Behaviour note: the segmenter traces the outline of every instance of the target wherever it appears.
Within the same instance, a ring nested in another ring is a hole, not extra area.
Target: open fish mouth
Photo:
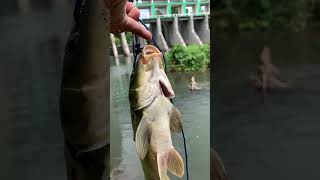
[[[144,64],[148,64],[152,62],[150,61],[156,61],[154,62],[153,63],[153,67],[154,73],[152,78],[160,79],[159,80],[160,89],[163,95],[168,98],[172,98],[175,96],[174,93],[173,89],[169,80],[163,68],[164,67],[160,65],[163,57],[160,51],[155,47],[151,45],[146,45],[143,50],[144,53],[143,54],[145,58],[142,58],[142,63]]]

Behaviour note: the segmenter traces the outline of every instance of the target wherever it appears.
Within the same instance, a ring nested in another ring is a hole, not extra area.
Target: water
[[[209,152],[210,102],[210,81],[209,72],[194,73],[196,79],[202,90],[195,92],[190,92],[187,87],[191,77],[191,73],[168,73],[169,78],[177,96],[173,99],[175,106],[181,111],[183,118],[183,122],[187,143],[189,165],[190,179],[194,179],[209,180],[210,172]],[[129,105],[128,94],[129,81],[132,68],[132,63],[125,63],[118,66],[111,66],[111,146],[111,163],[113,180],[121,180],[125,179],[132,180],[139,180],[143,179],[143,174],[142,167],[138,158],[134,144]],[[173,137],[173,142],[184,159],[182,134],[175,134]],[[173,177],[171,179],[179,179]],[[126,61],[121,59],[119,61]]]
[[[13,13],[9,16],[0,16],[0,82],[0,115],[1,126],[0,135],[0,179],[11,179],[40,180],[44,179],[53,180],[66,180],[66,170],[64,165],[63,148],[63,140],[58,109],[58,94],[60,87],[59,81],[61,76],[61,62],[64,45],[70,29],[72,14],[72,8],[68,6],[63,8],[55,9],[48,9],[30,12],[24,15]]]
[[[212,142],[224,161],[229,175],[231,179],[264,180],[277,179],[320,179],[319,169],[320,155],[319,157],[320,147],[319,143],[320,135],[319,107],[320,103],[320,60],[320,30],[310,30],[305,32],[297,33],[281,31],[229,33],[215,33],[216,54],[215,61],[214,101],[212,138]],[[282,78],[290,82],[292,89],[275,92],[267,95],[263,104],[261,96],[255,93],[249,82],[249,78],[255,71],[255,67],[264,44],[269,44],[273,63],[280,69]]]

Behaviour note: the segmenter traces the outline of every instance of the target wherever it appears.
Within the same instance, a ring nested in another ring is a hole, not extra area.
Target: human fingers
[[[132,18],[137,21],[138,21],[138,20],[140,16],[140,11],[136,8],[135,7],[131,9],[127,14],[127,16],[131,17]]]
[[[141,37],[147,40],[151,40],[152,36],[151,32],[146,29],[145,27],[135,20],[133,18],[129,17],[128,17],[127,21],[126,30],[132,32]]]
[[[127,2],[125,6],[126,11],[127,15],[133,8],[135,8],[134,4],[131,2]]]

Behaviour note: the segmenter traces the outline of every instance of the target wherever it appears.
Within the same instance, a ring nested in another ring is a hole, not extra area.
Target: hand
[[[141,37],[146,39],[147,40],[151,40],[152,36],[151,32],[148,31],[143,25],[138,22],[138,20],[140,16],[140,12],[135,6],[134,8],[134,4],[130,2],[127,2],[125,6],[125,14],[122,19],[118,22],[112,22],[112,18],[114,17],[110,17],[111,19],[111,25],[110,29],[112,33],[131,32],[132,32]],[[112,10],[116,11],[118,10],[114,9]]]

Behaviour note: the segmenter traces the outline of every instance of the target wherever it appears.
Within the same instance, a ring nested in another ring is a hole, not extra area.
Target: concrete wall
[[[156,42],[162,51],[166,52],[169,51],[169,48],[167,43],[162,32],[161,21],[161,20],[158,16],[156,23],[151,23],[150,26],[150,30],[152,33]]]
[[[110,33],[110,37],[113,53],[114,57],[118,58],[116,57],[120,56],[118,54],[117,46],[116,46],[114,34]]]
[[[181,45],[186,46],[186,45],[179,31],[178,17],[175,16],[173,20],[174,21],[169,21],[165,24],[164,28],[165,38],[169,46],[171,47],[175,45]]]
[[[124,55],[128,57],[129,55],[130,57],[130,52],[126,37],[125,33],[124,32],[120,34],[120,39],[123,52]]]
[[[209,16],[207,15],[205,15],[205,18],[201,20],[194,21],[195,25],[195,30],[199,37],[202,41],[204,43],[210,43],[210,37],[209,20]]]
[[[189,19],[185,21],[179,21],[180,24],[179,29],[182,36],[186,44],[193,44],[202,45],[202,42],[199,37],[195,31],[194,27],[194,23],[193,16],[189,16]]]

